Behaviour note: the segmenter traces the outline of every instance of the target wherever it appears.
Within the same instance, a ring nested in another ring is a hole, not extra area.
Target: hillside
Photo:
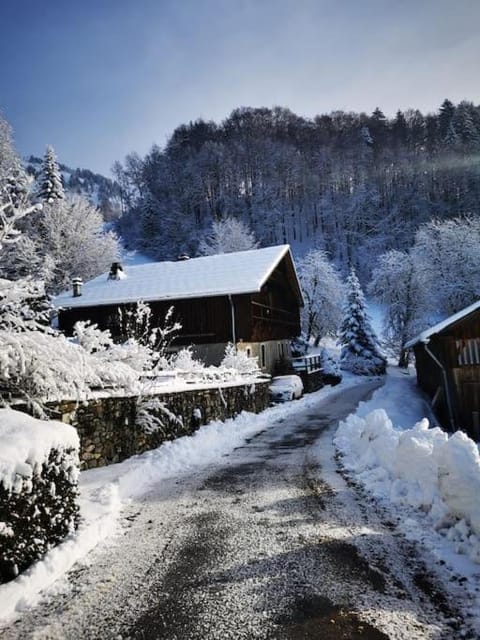
[[[58,164],[60,168],[64,187],[67,191],[81,195],[85,197],[93,204],[99,208],[106,222],[117,219],[120,214],[120,192],[118,184],[114,181],[100,174],[97,174],[87,169],[77,168],[73,169],[63,164]],[[36,177],[40,171],[42,159],[31,155],[25,161],[26,170],[29,175]]]
[[[424,114],[415,109],[400,111],[392,118],[387,118],[378,107],[372,114],[337,111],[310,119],[301,117],[284,108],[238,108],[222,123],[198,121],[180,126],[173,132],[164,149],[155,146],[143,159],[133,153],[114,170],[127,210],[120,225],[130,244],[159,259],[174,257],[183,251],[196,256],[199,243],[213,221],[229,215],[248,223],[263,246],[289,242],[298,256],[313,246],[326,250],[339,267],[356,266],[362,280],[368,279],[379,254],[393,248],[405,250],[411,247],[419,226],[435,218],[446,219],[461,215],[477,214],[480,197],[480,107],[468,102],[454,104],[446,99],[436,113]]]

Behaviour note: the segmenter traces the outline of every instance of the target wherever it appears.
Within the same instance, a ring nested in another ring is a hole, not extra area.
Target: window
[[[261,368],[265,368],[266,366],[266,348],[264,344],[262,344],[261,347]]]
[[[458,366],[480,365],[480,338],[474,338],[472,339],[456,340]]]

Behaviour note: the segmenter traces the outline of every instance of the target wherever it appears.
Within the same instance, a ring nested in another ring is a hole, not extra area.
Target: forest
[[[298,116],[284,108],[237,108],[220,124],[199,120],[177,127],[163,149],[154,145],[144,158],[134,153],[114,165],[114,175],[120,186],[123,213],[119,230],[130,246],[141,249],[156,259],[172,259],[183,253],[197,256],[200,242],[214,222],[229,216],[241,221],[251,229],[261,246],[289,242],[298,258],[313,248],[324,251],[344,275],[354,266],[363,284],[368,282],[381,254],[393,249],[403,251],[413,246],[416,233],[424,223],[477,215],[480,198],[480,106],[464,101],[456,105],[446,99],[435,113],[424,114],[415,109],[397,112],[394,118],[387,118],[378,107],[372,114],[337,111],[309,119]]]

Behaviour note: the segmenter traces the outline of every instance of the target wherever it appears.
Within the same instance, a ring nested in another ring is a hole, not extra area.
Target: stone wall
[[[162,442],[190,434],[200,426],[214,420],[224,420],[235,416],[244,410],[258,413],[269,405],[268,380],[251,384],[177,392],[143,397],[100,397],[78,405],[74,400],[48,404],[52,419],[56,419],[72,425],[77,429],[81,442],[80,457],[83,469],[98,467],[121,461],[133,455],[159,446]],[[178,419],[168,419],[162,411],[155,411],[161,418],[164,424],[162,428],[152,433],[147,433],[136,424],[139,403],[151,400],[154,396]]]

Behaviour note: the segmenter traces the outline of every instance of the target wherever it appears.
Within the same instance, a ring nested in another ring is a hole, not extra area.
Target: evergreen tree
[[[453,122],[451,122],[445,136],[444,141],[445,146],[453,150],[459,147],[461,140],[455,129]]]
[[[38,190],[37,192],[39,199],[49,204],[51,204],[57,200],[64,200],[65,195],[60,172],[55,153],[53,147],[47,146],[40,174],[38,178]]]
[[[372,113],[370,120],[370,132],[374,141],[374,145],[378,147],[383,143],[384,139],[387,129],[387,123],[386,118],[384,114],[378,106]]]
[[[455,112],[455,107],[451,101],[446,98],[440,107],[439,112],[439,125],[440,135],[443,140],[445,139],[449,130],[453,116]]]
[[[475,124],[475,109],[473,104],[463,100],[457,107],[451,123],[455,130],[458,134],[463,144],[468,148],[475,149],[480,145],[480,134]]]
[[[341,367],[358,375],[380,375],[385,373],[386,367],[386,360],[380,351],[377,338],[371,326],[367,313],[364,295],[353,267],[347,281],[347,300],[344,311],[344,318],[340,330],[339,342],[342,346],[341,355]]]
[[[27,175],[22,165],[20,158],[14,148],[12,138],[12,132],[9,124],[4,120],[0,113],[0,200],[1,204],[7,204],[15,209],[28,207],[28,202],[29,188]]]
[[[392,131],[394,138],[395,143],[398,145],[405,145],[407,141],[408,131],[407,123],[404,115],[402,111],[398,110],[395,118],[392,125]]]

